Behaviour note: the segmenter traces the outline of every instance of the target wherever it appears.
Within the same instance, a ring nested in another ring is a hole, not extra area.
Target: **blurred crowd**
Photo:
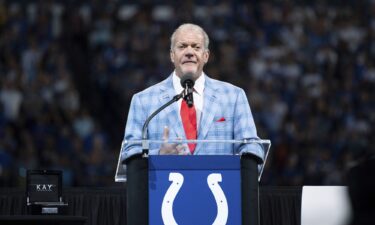
[[[131,95],[167,77],[172,71],[169,55],[170,36],[175,28],[183,22],[192,22],[201,25],[209,35],[211,56],[205,71],[211,77],[230,82],[243,88],[247,93],[260,138],[272,140],[272,147],[261,183],[269,185],[337,185],[345,183],[345,171],[358,159],[372,153],[375,112],[375,0],[348,1],[229,1],[217,0],[164,2],[160,1],[140,1],[136,3],[118,0],[106,1],[0,1],[0,186],[15,186],[21,183],[27,169],[59,169],[64,171],[64,185],[114,185],[114,175]]]

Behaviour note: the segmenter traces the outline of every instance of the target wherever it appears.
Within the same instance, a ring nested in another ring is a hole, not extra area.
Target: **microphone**
[[[150,115],[146,120],[143,125],[142,132],[142,156],[144,157],[148,157],[149,149],[149,143],[147,139],[148,131],[148,125],[151,120],[161,111],[173,103],[178,101],[180,98],[184,98],[187,102],[188,106],[191,107],[193,106],[193,87],[195,83],[194,79],[193,78],[193,73],[187,73],[181,77],[181,85],[183,86],[184,90],[179,94],[174,96],[171,100],[167,102]]]
[[[193,73],[190,72],[185,74],[181,77],[180,85],[184,88],[184,99],[187,103],[188,107],[192,107],[194,103],[193,102],[193,89],[195,82],[193,78]]]

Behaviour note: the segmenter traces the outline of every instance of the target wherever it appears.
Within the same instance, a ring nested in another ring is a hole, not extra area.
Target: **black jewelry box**
[[[62,193],[62,171],[54,170],[27,170],[26,181],[26,188],[27,210],[28,214],[35,215],[63,215],[67,213],[67,208],[68,204],[63,202]]]

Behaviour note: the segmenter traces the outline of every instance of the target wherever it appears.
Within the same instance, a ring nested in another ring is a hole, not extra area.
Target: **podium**
[[[174,142],[185,143],[196,142],[213,143],[222,142],[229,145],[234,144],[251,145],[261,149],[264,153],[263,159],[250,152],[245,152],[235,155],[231,154],[221,155],[188,155],[184,156],[168,155],[153,155],[145,156],[141,154],[136,154],[124,160],[120,154],[115,179],[118,183],[126,181],[127,195],[127,225],[147,224],[152,225],[174,225],[207,224],[222,225],[226,224],[237,225],[259,225],[259,195],[258,186],[270,147],[270,140],[223,140],[219,141],[199,140],[175,140]],[[130,141],[124,144],[142,144],[144,141]],[[146,140],[150,142],[162,144],[162,141]]]

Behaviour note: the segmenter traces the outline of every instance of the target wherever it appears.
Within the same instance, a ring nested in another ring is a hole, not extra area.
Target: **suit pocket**
[[[225,121],[221,121],[223,117],[221,115],[220,117],[214,118],[214,121],[211,127],[210,127],[208,135],[211,136],[211,135],[216,139],[231,139],[233,129],[231,120],[227,118],[225,118]]]

